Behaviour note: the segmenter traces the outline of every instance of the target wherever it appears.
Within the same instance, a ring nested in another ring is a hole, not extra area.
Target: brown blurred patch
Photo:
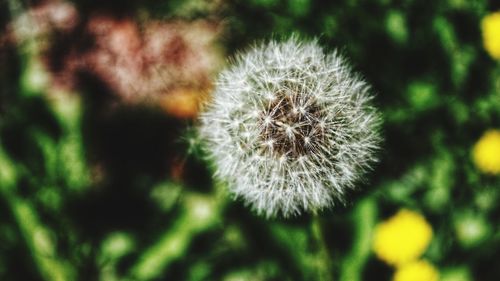
[[[36,40],[40,43],[48,41],[48,37],[53,36],[54,32],[66,33],[72,31],[76,26],[79,21],[79,17],[78,12],[73,5],[64,1],[53,0],[49,1],[43,1],[37,5],[31,7],[23,13],[19,15],[9,24],[7,32],[11,39],[18,44],[21,44],[28,40]],[[42,47],[49,47],[50,43],[46,45],[42,45]]]
[[[129,16],[116,16],[106,13],[93,13],[83,18],[72,4],[60,1],[44,1],[43,3],[31,8],[17,18],[11,26],[15,43],[21,44],[27,40],[35,40],[47,68],[52,74],[51,87],[58,89],[77,91],[83,86],[84,80],[80,79],[81,74],[90,75],[101,82],[117,99],[126,104],[145,104],[162,108],[166,113],[179,118],[193,118],[197,115],[200,101],[204,100],[212,87],[212,80],[223,63],[223,51],[218,41],[223,27],[220,20],[201,19],[193,20],[171,19],[166,21],[154,20],[145,20],[139,21]]]
[[[181,118],[194,118],[199,108],[198,104],[211,89],[213,77],[221,66],[222,54],[217,44],[217,37],[220,32],[220,27],[217,23],[201,20],[191,22],[179,21],[160,22],[156,21],[143,23],[140,30],[136,22],[129,19],[117,20],[97,17],[90,20],[88,27],[96,42],[95,48],[85,55],[86,69],[100,77],[125,103],[141,103],[158,104],[168,113]]]
[[[160,100],[160,107],[166,112],[170,115],[180,118],[192,118],[196,116],[199,111],[201,103],[207,98],[209,89],[208,85],[206,89],[182,88],[172,90],[168,95],[163,96]]]

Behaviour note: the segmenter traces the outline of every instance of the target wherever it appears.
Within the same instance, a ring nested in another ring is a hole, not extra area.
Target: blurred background
[[[500,52],[500,1],[490,0],[359,0],[337,1],[292,0],[172,0],[126,1],[0,0],[0,280],[103,280],[300,280],[492,281],[500,279]],[[349,193],[346,203],[320,213],[318,224],[307,214],[291,219],[266,219],[255,215],[239,201],[232,201],[223,184],[215,182],[194,134],[201,103],[210,99],[215,77],[234,53],[262,40],[285,37],[296,33],[307,39],[317,37],[325,50],[339,49],[373,87],[376,103],[383,115],[383,146],[379,162],[355,192]]]

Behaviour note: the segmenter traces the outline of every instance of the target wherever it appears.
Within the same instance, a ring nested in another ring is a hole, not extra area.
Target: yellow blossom
[[[406,209],[402,209],[395,215],[386,221],[379,224],[376,228],[374,233],[373,250],[378,257],[391,265],[398,266],[412,261],[419,258],[427,248],[432,238],[432,229],[424,217],[417,213]]]
[[[480,170],[486,173],[493,174],[500,174],[500,130],[488,130],[480,139],[475,145],[473,149],[473,158],[476,165]]]
[[[500,12],[496,12],[488,15],[483,18],[481,24],[482,31],[483,37],[483,45],[486,50],[492,57],[496,59],[500,59]]]
[[[419,260],[421,261],[416,261],[409,263],[397,268],[392,281],[438,281],[439,277],[439,273],[433,265],[428,262],[424,260]]]

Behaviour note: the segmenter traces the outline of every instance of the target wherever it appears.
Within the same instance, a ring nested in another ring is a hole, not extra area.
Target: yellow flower
[[[473,149],[473,158],[476,165],[480,170],[486,173],[493,174],[500,174],[500,130],[487,130],[484,134],[480,139],[475,145]]]
[[[483,45],[486,50],[492,57],[496,59],[500,59],[500,12],[496,12],[488,15],[483,18],[481,24],[482,31],[483,37]]]
[[[395,215],[386,221],[381,223],[375,228],[373,246],[373,250],[378,257],[391,265],[398,266],[412,261],[419,258],[427,248],[432,238],[432,229],[424,217],[417,213],[406,209],[402,209]]]
[[[439,273],[433,265],[426,261],[420,260],[421,261],[416,261],[409,263],[397,268],[392,281],[438,281],[439,277]]]

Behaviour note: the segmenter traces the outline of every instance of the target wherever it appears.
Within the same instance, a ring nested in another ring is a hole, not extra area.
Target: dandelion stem
[[[353,220],[355,224],[354,229],[354,243],[349,253],[341,260],[343,260],[340,273],[340,281],[360,281],[363,277],[363,268],[365,265],[371,252],[372,234],[376,221],[377,211],[377,207],[375,199],[372,197],[368,197],[359,202],[353,212]]]
[[[313,237],[314,237],[317,249],[317,258],[318,276],[318,280],[323,281],[332,281],[333,279],[332,264],[331,260],[323,233],[321,225],[321,221],[319,216],[316,211],[313,214],[312,225],[311,225]]]

